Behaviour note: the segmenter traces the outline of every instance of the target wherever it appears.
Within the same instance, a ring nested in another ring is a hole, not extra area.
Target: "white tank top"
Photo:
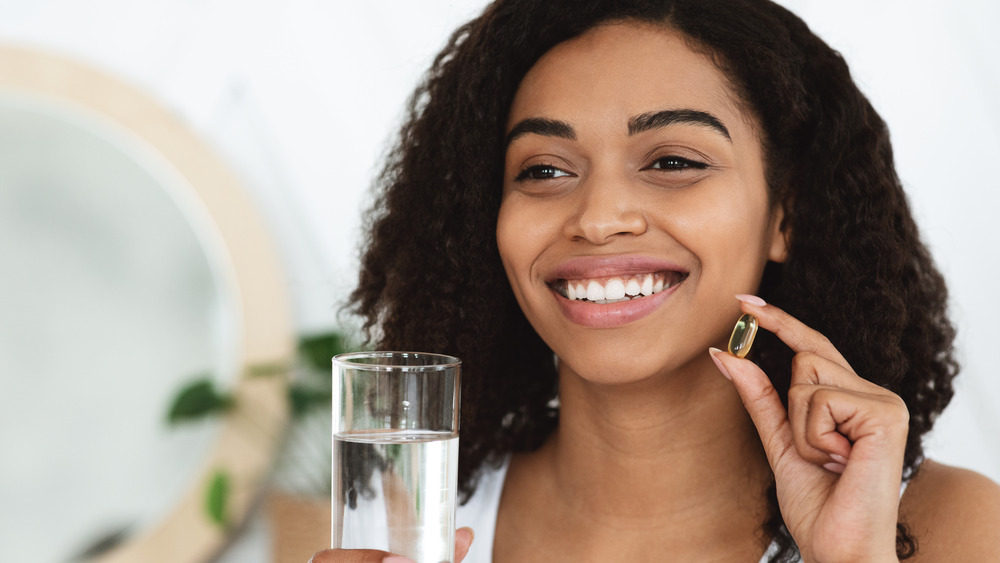
[[[509,457],[499,469],[486,469],[482,475],[475,492],[466,505],[460,505],[457,509],[456,519],[457,527],[470,527],[474,530],[475,538],[468,554],[462,563],[492,563],[492,554],[496,524],[503,486],[509,463]],[[771,556],[777,552],[778,547],[773,541],[759,562],[766,563]],[[904,480],[900,493],[901,497],[908,483]]]

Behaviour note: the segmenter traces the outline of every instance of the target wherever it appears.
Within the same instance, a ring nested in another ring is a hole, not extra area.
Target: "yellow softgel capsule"
[[[749,352],[753,343],[757,330],[758,325],[757,320],[753,315],[746,313],[741,316],[735,325],[728,344],[728,349],[729,353],[737,357],[742,358],[746,356]]]

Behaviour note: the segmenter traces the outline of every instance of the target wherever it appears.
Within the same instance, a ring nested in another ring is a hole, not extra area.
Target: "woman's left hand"
[[[796,353],[793,361],[787,412],[767,375],[752,362],[712,349],[712,356],[722,372],[733,382],[757,429],[776,480],[777,496],[782,516],[805,561],[897,561],[895,544],[902,470],[908,427],[908,410],[899,396],[858,376],[828,339],[775,306],[756,304],[756,298],[741,297],[743,311],[757,316],[759,326],[774,333]]]

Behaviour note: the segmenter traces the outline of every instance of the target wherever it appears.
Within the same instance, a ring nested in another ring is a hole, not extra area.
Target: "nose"
[[[630,185],[624,181],[594,177],[587,180],[578,187],[578,197],[574,199],[577,206],[576,213],[570,217],[565,226],[565,234],[572,239],[585,240],[596,245],[607,244],[617,237],[641,235],[648,227],[645,213],[642,208],[640,199],[635,192],[636,187]]]

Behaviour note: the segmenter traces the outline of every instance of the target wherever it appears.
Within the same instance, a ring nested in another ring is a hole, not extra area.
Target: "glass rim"
[[[462,362],[459,358],[445,354],[407,351],[362,351],[338,354],[332,358],[333,364],[358,369],[364,369],[376,371],[441,371],[449,369],[460,368]],[[406,358],[406,357],[431,359],[434,363],[427,364],[399,364],[387,362],[378,362],[382,358]],[[363,359],[368,361],[363,362],[359,361]]]

